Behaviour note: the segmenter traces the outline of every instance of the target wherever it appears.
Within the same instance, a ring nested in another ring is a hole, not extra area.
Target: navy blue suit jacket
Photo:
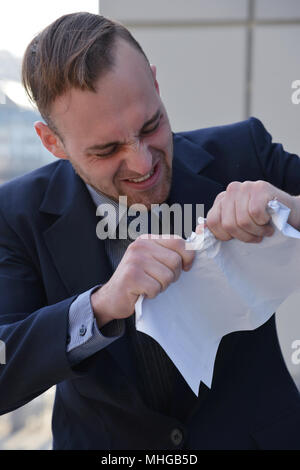
[[[154,412],[146,406],[139,390],[139,379],[132,348],[126,333],[107,347],[71,368],[66,353],[69,307],[75,297],[95,285],[108,281],[112,273],[102,242],[96,236],[97,219],[94,205],[83,182],[76,174],[68,161],[57,161],[3,185],[0,189],[0,337],[7,344],[7,363],[0,366],[0,413],[6,413],[25,404],[57,383],[53,417],[53,449],[300,449],[300,397],[283,360],[276,333],[274,317],[255,331],[236,332],[223,337],[217,356],[211,390],[201,383],[199,397],[195,396],[179,373],[175,379],[170,416]],[[174,134],[174,171],[169,203],[204,203],[207,213],[218,193],[231,181],[266,180],[293,195],[300,195],[300,161],[297,156],[286,153],[280,144],[272,144],[270,136],[259,121],[252,119],[231,125]],[[180,428],[183,434],[181,443],[175,445],[170,435],[175,428]]]

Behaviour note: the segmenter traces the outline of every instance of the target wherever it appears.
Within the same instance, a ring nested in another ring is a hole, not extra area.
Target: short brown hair
[[[22,82],[31,101],[36,104],[42,116],[52,130],[57,131],[50,117],[51,104],[59,97],[72,87],[95,92],[94,82],[104,73],[112,69],[114,62],[114,47],[116,38],[122,38],[134,46],[148,60],[140,45],[123,25],[99,15],[83,12],[63,15],[47,27],[32,40],[26,49],[22,65]]]

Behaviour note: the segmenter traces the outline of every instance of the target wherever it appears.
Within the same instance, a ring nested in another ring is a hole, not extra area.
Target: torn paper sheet
[[[235,331],[252,330],[266,322],[285,299],[292,293],[300,289],[300,233],[287,223],[290,209],[273,199],[268,205],[276,232],[270,237],[265,237],[259,244],[245,243],[235,239],[224,241],[217,240],[207,227],[204,230],[204,237],[193,232],[187,241],[197,250],[193,265],[189,272],[182,271],[178,280],[170,285],[166,290],[153,299],[139,297],[135,307],[136,315],[136,329],[149,335],[157,341],[166,352],[197,396],[201,380],[211,388],[215,358],[222,336]],[[200,218],[198,222],[204,221]]]

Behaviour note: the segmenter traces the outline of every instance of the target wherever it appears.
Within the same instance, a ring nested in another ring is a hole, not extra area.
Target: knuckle
[[[215,201],[216,202],[220,200],[225,196],[226,192],[227,191],[223,191],[221,192],[216,196]]]
[[[137,236],[136,240],[142,241],[143,240],[149,240],[147,239],[151,238],[151,234],[147,233],[143,233],[141,234],[138,236]]]
[[[135,255],[140,247],[140,243],[137,238],[136,240],[131,243],[127,248],[126,253],[130,255],[131,256]]]
[[[269,183],[265,181],[261,180],[258,180],[253,183],[256,190],[264,190],[268,189],[269,185]]]
[[[127,247],[126,252],[126,253],[130,253],[135,250],[136,245],[137,241],[136,239],[134,242],[133,242]]]
[[[138,237],[138,238],[131,243],[127,248],[126,252],[129,256],[130,255],[131,260],[133,257],[137,257],[136,261],[139,261],[139,259],[143,254],[148,253],[151,247],[147,241],[148,240],[144,239]]]
[[[241,183],[236,181],[232,181],[234,182],[229,183],[226,189],[226,192],[229,193],[235,192],[240,189]]]
[[[129,249],[127,255],[126,260],[128,265],[133,268],[140,265],[141,263],[141,257],[139,251],[136,249],[138,248],[132,248],[130,251]]]
[[[250,190],[253,185],[253,182],[248,180],[245,181],[241,183],[240,184],[241,190],[246,191]]]
[[[145,245],[146,242],[148,238],[148,235],[142,234],[143,235],[139,235],[129,246],[129,248],[135,249]]]

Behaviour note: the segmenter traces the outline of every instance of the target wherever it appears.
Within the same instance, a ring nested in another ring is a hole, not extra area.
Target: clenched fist
[[[167,237],[155,235],[141,235],[128,247],[119,265],[113,275],[108,282],[92,294],[91,299],[92,306],[97,322],[99,329],[113,319],[120,319],[130,317],[134,312],[134,307],[139,295],[143,295],[149,298],[153,298],[163,291],[173,282],[177,280],[183,270],[187,271],[191,268],[195,255],[194,251],[185,249],[185,240],[177,235]]]
[[[245,242],[256,243],[261,241],[264,236],[271,236],[274,230],[270,224],[270,215],[267,211],[267,205],[269,201],[275,198],[282,203],[291,209],[291,211],[288,221],[292,226],[299,229],[300,223],[300,201],[299,196],[292,196],[279,189],[267,182],[263,181],[246,181],[244,182],[233,182],[228,185],[225,191],[218,194],[212,207],[207,214],[206,225],[215,236],[216,238],[224,241],[235,238]],[[201,232],[201,226],[196,229],[197,234]]]

